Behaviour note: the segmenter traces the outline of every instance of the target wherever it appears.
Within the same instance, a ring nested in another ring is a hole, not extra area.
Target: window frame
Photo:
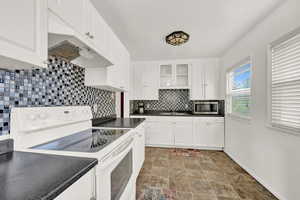
[[[235,118],[249,121],[252,117],[251,118],[252,108],[252,101],[250,101],[249,108],[249,114],[247,115],[245,115],[238,113],[230,111],[232,110],[231,100],[232,96],[235,96],[232,94],[246,94],[251,100],[252,98],[252,93],[253,73],[253,57],[254,56],[250,55],[241,60],[231,67],[226,71],[226,114],[227,116]],[[232,79],[229,77],[231,72],[246,64],[250,64],[250,71],[251,75],[250,80],[250,88],[248,89],[241,89],[234,92],[232,92],[231,88],[230,88],[232,84],[230,82]]]
[[[299,129],[296,129],[291,127],[278,124],[272,123],[272,49],[274,46],[284,42],[300,34],[300,27],[282,36],[270,43],[267,47],[267,125],[265,125],[269,128],[282,132],[294,135],[300,135],[300,133]]]

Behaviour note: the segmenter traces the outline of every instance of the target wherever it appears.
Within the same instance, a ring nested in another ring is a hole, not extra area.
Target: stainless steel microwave
[[[201,101],[197,102],[197,101],[193,103],[193,113],[196,114],[219,114],[219,102],[215,101],[211,102],[199,102]]]

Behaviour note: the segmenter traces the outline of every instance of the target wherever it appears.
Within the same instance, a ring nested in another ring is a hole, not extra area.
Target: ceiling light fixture
[[[176,31],[166,36],[166,38],[165,38],[167,43],[174,46],[178,46],[183,44],[187,42],[188,41],[190,36],[186,33],[182,31]]]

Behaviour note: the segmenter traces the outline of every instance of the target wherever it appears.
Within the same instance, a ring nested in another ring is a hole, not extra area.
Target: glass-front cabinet
[[[175,63],[177,64],[172,63],[170,64],[161,64],[160,67],[160,88],[162,89],[175,88],[189,88],[190,86],[190,64],[184,63]]]
[[[171,64],[168,64],[164,65],[160,65],[160,86],[163,87],[171,87],[173,84],[173,68]]]

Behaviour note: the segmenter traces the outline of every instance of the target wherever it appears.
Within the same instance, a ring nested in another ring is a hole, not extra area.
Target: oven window
[[[117,166],[111,173],[111,200],[119,200],[123,192],[127,185],[132,174],[132,169],[133,169],[132,165],[133,161],[132,160],[132,150],[130,150],[130,151]]]

